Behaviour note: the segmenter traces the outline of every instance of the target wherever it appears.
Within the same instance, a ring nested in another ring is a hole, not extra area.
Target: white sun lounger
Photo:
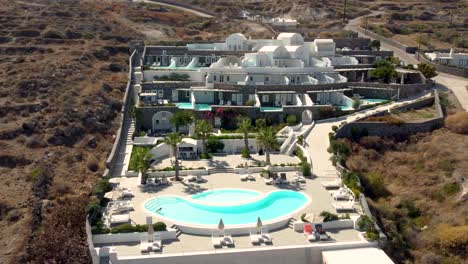
[[[232,237],[229,233],[225,233],[223,239],[223,244],[229,247],[234,246],[234,241]]]
[[[355,210],[354,205],[354,201],[347,201],[343,202],[333,202],[333,205],[338,212],[338,210],[345,211],[353,211]]]
[[[269,178],[263,178],[264,182],[268,185],[272,185],[274,181],[273,179]]]
[[[130,215],[128,214],[118,214],[116,215],[111,215],[109,222],[109,225],[114,225],[128,223],[130,222]]]
[[[190,175],[185,178],[188,182],[192,182],[197,180],[197,177],[193,175]]]
[[[152,240],[151,247],[152,251],[161,251],[162,247],[162,240],[159,234],[155,234],[154,237],[153,242]]]
[[[249,174],[248,176],[248,180],[255,181],[256,179],[254,175]]]
[[[332,181],[321,182],[322,186],[326,188],[340,188],[342,185],[342,183],[340,179],[336,179]]]
[[[152,246],[150,242],[148,242],[148,237],[145,235],[141,237],[140,242],[141,240],[140,245],[140,252],[143,253],[148,253],[151,249]]]
[[[196,182],[198,183],[202,183],[208,181],[206,179],[202,178],[202,176],[201,175],[197,175],[196,178]]]
[[[223,241],[224,238],[219,235],[221,234],[217,233],[213,233],[211,239],[212,237],[212,243],[215,248],[217,248],[222,247]]]
[[[250,240],[253,245],[257,245],[261,243],[262,239],[262,236],[255,230],[251,230],[250,233]]]
[[[243,181],[247,181],[249,176],[248,174],[241,174],[240,176],[240,180]]]
[[[269,234],[268,228],[266,227],[262,227],[261,230],[261,235],[262,241],[266,244],[272,244],[272,239],[270,235]]]

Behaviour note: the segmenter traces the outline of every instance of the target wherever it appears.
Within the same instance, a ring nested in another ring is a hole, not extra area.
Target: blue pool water
[[[211,106],[207,104],[195,104],[195,109],[192,105],[192,103],[184,102],[182,103],[177,103],[177,107],[181,109],[193,109],[203,111],[211,111]]]
[[[266,221],[290,214],[302,207],[308,202],[308,198],[302,193],[288,190],[281,190],[272,192],[260,199],[245,203],[240,203],[232,206],[232,203],[223,205],[211,205],[190,201],[178,196],[166,196],[153,198],[145,203],[145,209],[151,212],[175,221],[194,224],[211,225],[217,225],[221,217],[226,225],[252,224],[256,223],[257,218],[260,217],[262,221]],[[215,196],[222,201],[223,194],[227,197],[232,196],[232,192],[220,189]]]
[[[261,193],[256,191],[249,190],[243,189],[221,189],[215,190],[206,191],[196,194],[192,195],[191,198],[195,200],[200,201],[215,203],[228,203],[245,201],[261,195]]]
[[[260,107],[260,111],[263,112],[271,112],[282,111],[282,107]]]

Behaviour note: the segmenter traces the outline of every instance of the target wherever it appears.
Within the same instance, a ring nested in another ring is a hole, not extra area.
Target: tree
[[[428,64],[422,63],[421,63],[417,65],[420,72],[427,78],[432,78],[436,76],[437,76],[436,68]]]
[[[237,121],[238,127],[239,130],[243,133],[244,145],[244,149],[246,149],[242,152],[245,153],[247,155],[246,158],[250,158],[250,154],[248,142],[248,134],[252,127],[252,123],[250,118],[244,117],[239,117]]]
[[[266,127],[267,126],[266,121],[265,119],[261,118],[260,119],[256,119],[255,123],[256,125],[257,130],[260,130]]]
[[[352,98],[353,102],[353,109],[359,109],[359,107],[361,104],[360,98],[356,96],[355,96]]]
[[[178,146],[182,141],[183,137],[177,132],[176,132],[168,134],[165,138],[165,143],[171,146],[175,161],[174,160],[175,178],[176,181],[180,181],[179,174],[178,152]]]
[[[136,165],[137,170],[142,174],[141,183],[141,184],[145,184],[147,179],[147,172],[150,167],[150,161],[152,157],[150,151],[149,153],[150,148],[137,148],[133,154],[134,156],[134,161]]]
[[[170,119],[170,123],[174,125],[176,128],[176,132],[179,132],[179,128],[182,126],[185,126],[193,122],[194,118],[194,116],[193,112],[189,111],[179,111],[173,114],[173,115]]]
[[[202,154],[203,156],[207,154],[206,149],[206,141],[210,134],[212,133],[213,129],[212,125],[210,124],[205,120],[199,120],[196,124],[195,128],[195,132],[198,134],[202,141]]]
[[[266,157],[266,163],[270,165],[270,152],[275,148],[278,146],[278,142],[277,142],[275,134],[272,128],[270,127],[266,127],[260,130],[259,130],[256,136],[256,139],[258,146],[264,150]]]
[[[380,50],[381,44],[380,40],[372,40],[369,45],[371,49],[376,50]]]
[[[288,126],[294,126],[297,122],[297,117],[294,115],[288,115],[286,119],[286,124],[287,122]]]
[[[370,71],[370,76],[374,78],[379,79],[386,83],[388,83],[394,78],[398,77],[398,73],[396,72],[394,64],[386,60],[380,60],[373,64],[375,68],[374,70]]]

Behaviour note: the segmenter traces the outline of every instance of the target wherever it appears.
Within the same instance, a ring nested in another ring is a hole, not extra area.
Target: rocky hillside
[[[115,119],[121,108],[121,101],[127,79],[128,41],[141,35],[132,29],[115,21],[110,13],[90,1],[54,0],[20,1],[0,0],[0,123],[0,174],[0,263],[22,263],[29,261],[36,263],[53,262],[62,263],[73,259],[73,263],[85,263],[89,261],[83,229],[84,213],[88,194],[92,186],[103,170],[104,161],[112,145],[116,126]]]

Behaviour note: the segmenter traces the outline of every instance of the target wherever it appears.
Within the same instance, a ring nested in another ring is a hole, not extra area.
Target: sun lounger
[[[168,185],[169,184],[169,180],[168,182],[167,177],[163,177],[159,179],[161,180],[159,181],[161,185]]]
[[[114,225],[128,223],[130,222],[130,215],[128,214],[118,214],[114,215],[111,215],[110,219],[109,220],[109,225]]]
[[[132,190],[128,189],[123,189],[121,195],[121,197],[134,197],[134,194]]]
[[[247,174],[241,174],[240,176],[240,180],[243,181],[247,181],[248,180],[248,176],[250,175]]]
[[[162,240],[160,235],[159,234],[155,234],[154,237],[153,242],[152,240],[151,247],[152,251],[161,251],[162,249]]]
[[[185,178],[188,182],[193,182],[197,180],[197,177],[193,175],[190,175]]]
[[[248,178],[247,176],[248,180],[255,181],[256,179],[254,175],[248,174]]]
[[[341,202],[337,201],[333,202],[333,205],[337,211],[353,211],[355,210],[354,206],[354,202],[352,199],[351,201],[347,201]]]
[[[317,237],[321,240],[328,240],[330,238],[328,234],[325,231],[322,225],[320,224],[316,224],[315,226],[315,230]]]
[[[234,241],[232,237],[229,233],[225,233],[223,239],[223,244],[229,247],[235,246],[234,245]]]
[[[269,234],[268,228],[266,227],[262,227],[261,230],[261,235],[262,241],[266,244],[272,244],[272,239],[270,235]]]
[[[273,179],[269,178],[263,178],[264,182],[268,185],[272,185],[274,181]]]
[[[250,240],[253,245],[257,245],[260,244],[262,239],[261,238],[261,234],[257,234],[259,233],[255,230],[256,231],[251,230],[250,233]]]
[[[316,236],[313,229],[312,225],[309,223],[305,223],[304,226],[304,234],[306,237],[308,241],[314,241],[316,240]]]
[[[342,183],[340,179],[336,179],[332,181],[321,182],[322,186],[326,188],[340,188],[342,185]]]
[[[201,183],[206,182],[206,179],[202,178],[202,176],[201,175],[197,175],[196,180],[197,183]]]
[[[224,238],[219,235],[221,234],[217,233],[212,233],[212,243],[215,248],[217,248],[222,247],[223,241]]]

